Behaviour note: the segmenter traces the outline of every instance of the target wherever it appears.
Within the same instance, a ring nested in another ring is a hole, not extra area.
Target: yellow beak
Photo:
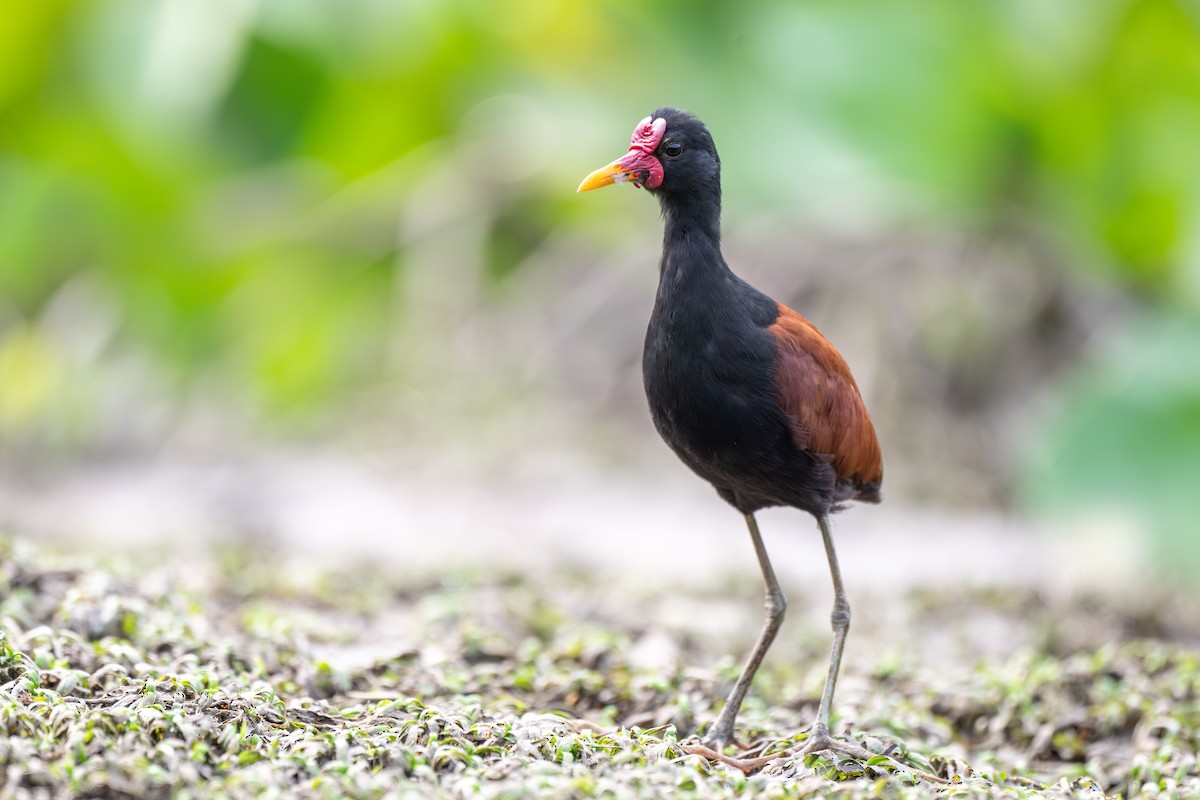
[[[604,187],[616,183],[630,181],[634,176],[634,172],[627,164],[627,158],[623,157],[589,174],[580,184],[577,191],[582,192]]]

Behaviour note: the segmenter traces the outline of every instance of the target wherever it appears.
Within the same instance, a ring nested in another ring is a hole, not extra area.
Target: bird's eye
[[[677,141],[668,141],[663,147],[663,151],[666,156],[672,158],[678,157],[683,152],[684,148],[683,144]]]

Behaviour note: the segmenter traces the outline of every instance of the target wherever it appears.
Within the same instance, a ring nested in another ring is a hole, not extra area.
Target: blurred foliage
[[[1200,314],[1200,5],[1180,0],[996,0],[988,2],[877,0],[769,0],[761,3],[520,0],[501,5],[474,0],[312,0],[43,0],[6,7],[0,36],[0,443],[87,442],[104,418],[125,418],[145,386],[183,401],[205,387],[278,417],[337,404],[364,384],[420,385],[425,366],[451,361],[445,341],[472,308],[529,290],[525,267],[548,243],[568,234],[584,249],[610,248],[614,221],[632,226],[645,212],[605,198],[582,208],[571,191],[580,175],[617,154],[634,122],[662,102],[692,109],[709,121],[723,150],[731,224],[753,217],[882,238],[909,225],[1036,235],[1054,243],[1069,268],[1130,293],[1170,338]],[[1123,463],[1092,431],[1125,430],[1148,483],[1160,486],[1154,441],[1169,447],[1175,428],[1193,430],[1200,416],[1191,386],[1174,378],[1184,362],[1196,371],[1197,351],[1173,345],[1179,360],[1147,373],[1134,399],[1098,379],[1074,383],[1065,402],[1087,421],[1053,430],[1045,457],[1074,478],[1052,483],[1065,496],[1077,496],[1092,470]]]
[[[1069,382],[1045,431],[1046,440],[1036,448],[1023,484],[1024,495],[1038,507],[1059,513],[1086,508],[1086,523],[1112,532],[1133,526],[1136,533],[1147,527],[1159,535],[1149,540],[1154,557],[1194,588],[1195,571],[1200,562],[1200,441],[1200,324],[1169,317],[1135,325]]]

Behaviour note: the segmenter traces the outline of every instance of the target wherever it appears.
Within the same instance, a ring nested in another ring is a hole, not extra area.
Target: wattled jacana
[[[830,530],[829,516],[849,500],[879,502],[882,471],[880,447],[852,374],[841,356],[807,319],[750,286],[730,270],[720,249],[720,162],[711,134],[699,119],[678,109],[663,106],[636,126],[628,154],[584,178],[580,192],[624,181],[646,189],[660,201],[665,227],[659,286],[645,341],[642,375],[651,413],[659,434],[686,465],[713,485],[719,495],[744,515],[766,586],[766,623],[720,715],[697,750],[714,757],[733,739],[735,718],[754,675],[779,628],[787,605],[761,539],[753,512],[768,506],[793,506],[816,517],[823,539],[834,587],[832,656],[814,726],[801,753],[834,749],[859,757],[872,755],[861,748],[829,736],[829,714],[850,617]]]

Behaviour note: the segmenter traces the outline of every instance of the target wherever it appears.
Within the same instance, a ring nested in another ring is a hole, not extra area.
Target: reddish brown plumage
[[[869,416],[849,367],[838,351],[807,319],[783,304],[779,304],[779,317],[768,329],[776,341],[778,401],[792,420],[793,439],[799,448],[818,454],[831,457],[838,481],[851,483],[855,499],[878,501],[879,486],[882,480],[882,459],[880,447]]]

